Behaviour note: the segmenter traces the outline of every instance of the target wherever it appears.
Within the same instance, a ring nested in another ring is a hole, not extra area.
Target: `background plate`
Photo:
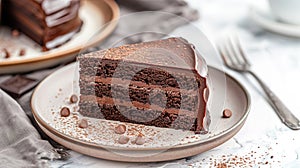
[[[81,153],[100,158],[112,160],[134,162],[150,162],[170,160],[186,157],[198,154],[213,148],[225,142],[237,133],[244,123],[248,115],[250,106],[250,98],[247,92],[242,85],[229,75],[213,67],[209,67],[209,73],[212,86],[211,89],[210,101],[211,106],[210,111],[212,122],[210,126],[210,132],[205,135],[195,135],[193,132],[146,126],[131,124],[126,123],[128,130],[131,128],[139,129],[145,135],[146,143],[140,146],[130,143],[123,145],[116,143],[116,139],[118,138],[118,134],[113,133],[113,128],[118,122],[93,119],[87,118],[89,122],[89,129],[82,129],[78,128],[78,121],[81,117],[76,111],[76,105],[69,104],[69,96],[77,92],[75,87],[71,87],[77,83],[76,75],[77,71],[76,64],[71,64],[57,71],[45,79],[34,91],[31,102],[32,110],[36,120],[44,132],[56,141],[73,150]],[[216,110],[215,104],[221,104],[223,108],[228,108],[232,110],[233,114],[231,118],[222,118],[222,110]],[[67,106],[71,109],[72,113],[69,117],[64,118],[60,117],[59,112],[62,106]],[[127,135],[132,139],[135,137],[134,132],[127,131]],[[226,90],[225,97],[220,95]]]
[[[294,25],[281,22],[272,16],[271,11],[270,11],[266,9],[259,9],[255,7],[251,7],[250,10],[250,17],[256,24],[269,31],[275,33],[287,36],[300,38],[300,26],[298,25]]]
[[[16,38],[12,37],[11,33],[9,28],[3,27],[0,28],[0,41],[6,41],[6,43],[1,43],[0,48],[6,48],[12,53],[12,57],[8,59],[0,58],[0,74],[9,73],[13,73],[26,72],[38,69],[52,66],[63,62],[72,60],[79,51],[83,48],[95,45],[103,40],[113,31],[117,24],[117,20],[119,16],[119,9],[117,4],[112,0],[83,0],[81,5],[80,12],[80,16],[84,23],[80,32],[73,37],[70,41],[58,48],[45,52],[41,52],[41,48],[36,45],[33,41],[24,35]],[[26,55],[21,57],[17,56],[14,52],[19,52],[20,48],[26,48]]]

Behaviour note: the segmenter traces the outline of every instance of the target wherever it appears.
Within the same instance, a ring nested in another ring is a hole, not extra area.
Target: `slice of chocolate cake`
[[[82,22],[78,15],[80,4],[80,0],[2,0],[2,10],[0,10],[2,17],[2,23],[11,27],[19,30],[24,33],[47,50],[57,47],[65,43],[73,37],[81,28]]]
[[[127,45],[82,55],[78,57],[80,72],[80,99],[79,104],[80,112],[83,116],[141,124],[153,126],[195,131],[197,133],[206,133],[210,122],[207,110],[208,91],[207,78],[207,68],[204,61],[191,44],[182,38],[170,38],[162,40],[135,44]]]

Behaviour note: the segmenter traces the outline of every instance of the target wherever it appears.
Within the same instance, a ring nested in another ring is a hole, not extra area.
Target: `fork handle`
[[[254,72],[250,71],[249,72],[258,82],[261,86],[262,88],[265,92],[270,101],[272,106],[283,123],[293,130],[299,130],[300,128],[300,122],[292,113],[283,103],[269,88]]]

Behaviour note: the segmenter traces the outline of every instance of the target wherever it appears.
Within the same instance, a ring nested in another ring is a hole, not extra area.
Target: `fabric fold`
[[[53,150],[53,148],[48,142],[41,139],[39,134],[33,126],[23,110],[17,102],[4,92],[0,89],[0,126],[1,128],[0,133],[1,137],[0,146],[0,167],[14,168],[27,167],[47,167],[47,160],[60,159],[60,154]]]

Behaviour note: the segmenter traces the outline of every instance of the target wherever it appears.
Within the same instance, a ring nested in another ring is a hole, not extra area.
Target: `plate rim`
[[[42,130],[48,132],[53,135],[52,139],[60,141],[59,140],[63,141],[61,144],[66,146],[73,150],[86,155],[91,156],[102,159],[114,161],[129,162],[139,163],[150,162],[155,162],[168,161],[196,155],[202,153],[220,145],[227,141],[240,131],[240,130],[243,126],[245,122],[244,120],[241,125],[238,125],[236,129],[235,129],[224,137],[225,138],[227,138],[223,141],[215,141],[211,142],[209,147],[204,147],[200,145],[196,145],[179,148],[173,148],[166,150],[160,151],[160,152],[153,155],[147,156],[149,155],[143,156],[130,156],[118,153],[119,151],[115,150],[111,151],[104,148],[95,147],[82,145],[83,144],[73,144],[73,143],[58,136],[56,136],[50,132],[38,123]],[[129,152],[144,152],[142,151],[133,151],[133,150]],[[92,151],[90,150],[94,151],[96,152],[90,152]]]
[[[119,147],[106,145],[98,144],[93,143],[77,139],[68,135],[64,135],[64,134],[51,127],[39,116],[37,111],[34,107],[34,103],[33,99],[34,99],[36,93],[43,84],[53,76],[76,66],[76,62],[75,62],[61,68],[54,72],[48,76],[42,81],[39,84],[34,90],[31,97],[30,104],[32,113],[37,123],[42,125],[42,126],[53,134],[60,137],[61,138],[76,144],[84,145],[89,147],[102,148],[114,150],[125,151],[148,151],[161,150],[174,149],[185,148],[191,146],[199,145],[211,142],[219,139],[222,137],[235,131],[236,128],[242,128],[242,127],[248,116],[251,108],[251,98],[249,93],[247,89],[236,79],[231,75],[225,72],[214,66],[208,65],[209,69],[213,69],[219,72],[221,72],[225,74],[225,76],[229,78],[235,82],[241,89],[245,95],[247,102],[245,112],[241,119],[237,122],[231,127],[226,130],[223,131],[217,135],[214,135],[209,137],[205,140],[201,140],[190,143],[172,146],[164,147],[145,147],[141,148],[135,147]],[[238,132],[240,131],[238,129],[234,135]],[[227,141],[227,140],[223,142],[223,143]]]
[[[56,52],[37,57],[20,60],[14,60],[0,61],[0,68],[3,67],[21,65],[39,62],[41,61],[45,61],[52,60],[57,58],[75,54],[79,52],[82,48],[87,47],[91,47],[102,41],[113,32],[117,25],[117,21],[120,15],[120,11],[119,7],[115,1],[111,0],[100,0],[104,3],[110,8],[112,17],[109,20],[104,23],[105,29],[101,33],[101,38],[97,38],[97,39],[87,43],[88,44],[82,45],[78,45],[69,49]],[[85,1],[81,3],[86,3],[89,1],[89,3],[94,3],[93,0],[84,0]]]
[[[268,12],[267,9],[258,9],[257,7],[251,6],[249,10],[249,13],[251,20],[264,29],[274,33],[286,36],[299,38],[300,36],[300,25],[294,25],[277,21],[276,20],[275,18],[271,19],[270,19],[262,15],[267,15],[270,17],[272,17],[269,10]]]

